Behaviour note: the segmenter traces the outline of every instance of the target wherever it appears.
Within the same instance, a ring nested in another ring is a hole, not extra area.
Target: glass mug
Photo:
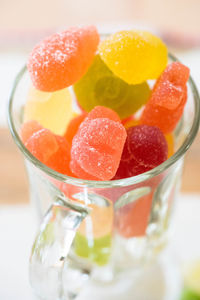
[[[92,280],[97,284],[105,283],[109,285],[116,279],[127,275],[133,270],[140,268],[145,263],[150,262],[157,257],[167,242],[167,235],[173,204],[179,188],[184,155],[189,148],[198,132],[200,113],[199,97],[193,80],[189,78],[188,89],[188,101],[184,110],[184,114],[174,132],[174,141],[175,153],[166,161],[154,169],[140,175],[125,179],[109,181],[90,181],[69,177],[59,173],[47,167],[34,157],[25,147],[20,139],[19,132],[23,117],[23,109],[29,84],[29,79],[26,67],[21,70],[16,79],[12,91],[9,103],[9,114],[8,118],[10,130],[17,145],[24,155],[30,183],[30,196],[37,210],[41,225],[33,246],[30,261],[30,282],[35,292],[41,299],[52,300],[58,299],[75,298],[81,291],[87,282]],[[169,55],[170,62],[176,60],[173,56]]]

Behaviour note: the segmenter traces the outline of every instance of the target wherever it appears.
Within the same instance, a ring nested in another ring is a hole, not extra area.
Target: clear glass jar
[[[79,294],[87,280],[109,284],[117,277],[126,275],[131,270],[141,267],[144,263],[151,262],[163,248],[167,241],[167,234],[174,202],[179,186],[184,156],[192,143],[198,131],[200,115],[199,95],[191,77],[188,84],[188,99],[183,116],[176,128],[174,133],[175,147],[175,153],[166,161],[154,169],[140,175],[125,179],[109,181],[90,181],[69,177],[50,169],[34,157],[25,147],[20,139],[19,132],[22,121],[23,107],[29,85],[29,79],[26,68],[23,68],[16,78],[9,101],[9,112],[8,117],[10,130],[16,143],[24,156],[28,173],[30,185],[30,196],[37,210],[41,223],[40,229],[33,246],[30,261],[30,282],[37,295],[45,299],[65,299],[65,297],[74,297]],[[169,55],[170,62],[176,60],[173,56]]]

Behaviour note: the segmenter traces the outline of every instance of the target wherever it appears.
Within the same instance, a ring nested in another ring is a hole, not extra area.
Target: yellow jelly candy
[[[70,93],[68,89],[64,89],[54,92],[43,92],[38,90],[33,87],[31,87],[28,92],[27,101],[24,108],[24,122],[31,120],[35,120],[42,126],[50,130],[54,133],[62,136],[65,132],[68,124],[73,117],[74,113],[72,107],[72,98]]]
[[[110,36],[106,39],[101,42],[99,46],[99,52],[102,59],[114,74],[122,79],[126,82],[130,84],[138,84],[145,81],[150,79],[154,79],[158,78],[167,65],[167,48],[163,42],[159,38],[152,34],[146,31],[134,30],[136,31],[124,31],[118,32]]]

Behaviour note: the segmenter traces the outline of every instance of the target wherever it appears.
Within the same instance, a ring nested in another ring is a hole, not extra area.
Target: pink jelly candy
[[[154,168],[162,163],[167,159],[168,151],[168,146],[165,138],[163,134],[159,128],[154,126],[142,125],[138,125],[127,129],[127,138],[124,147],[119,167],[115,176],[113,179],[119,179],[134,176],[142,173]]]
[[[189,69],[185,66],[178,62],[176,62],[169,65],[168,66],[157,81],[153,89],[152,94],[148,102],[145,107],[141,117],[141,123],[148,125],[157,126],[166,134],[172,132],[176,126],[182,115],[183,111],[187,98],[187,88],[186,84],[189,77]]]
[[[98,107],[91,111],[80,126],[78,131],[72,141],[71,158],[70,166],[73,173],[79,178],[91,180],[110,180],[115,174],[119,165],[120,160],[127,134],[125,129],[119,121],[119,118],[116,113],[111,110],[104,107]]]

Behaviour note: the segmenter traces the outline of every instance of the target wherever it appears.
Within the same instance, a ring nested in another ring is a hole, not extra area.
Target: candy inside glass
[[[191,77],[188,84],[188,101],[182,118],[174,131],[175,153],[166,161],[152,170],[134,177],[112,181],[89,181],[68,177],[49,168],[36,159],[25,147],[21,141],[19,133],[23,118],[23,110],[30,81],[26,68],[23,68],[16,78],[12,91],[9,103],[9,112],[8,117],[10,130],[16,143],[24,156],[30,183],[30,197],[37,211],[41,225],[33,246],[30,261],[30,282],[36,294],[42,299],[60,299],[73,298],[80,294],[87,281],[92,280],[97,283],[111,283],[117,278],[127,276],[130,272],[155,259],[167,243],[167,234],[174,202],[179,189],[184,155],[192,143],[197,133],[199,125],[200,109],[198,93]],[[176,61],[173,56],[169,54],[169,61]]]

